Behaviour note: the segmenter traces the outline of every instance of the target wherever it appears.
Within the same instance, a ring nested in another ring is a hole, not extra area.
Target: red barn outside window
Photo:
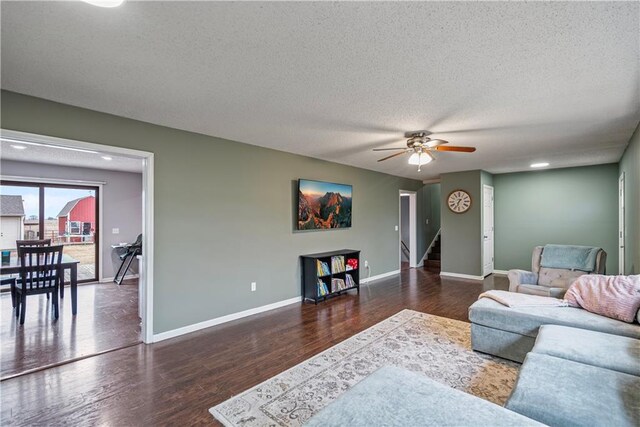
[[[70,201],[66,204],[57,216],[58,220],[58,230],[59,236],[65,236],[68,242],[89,242],[93,241],[96,221],[95,214],[95,196],[88,196]]]

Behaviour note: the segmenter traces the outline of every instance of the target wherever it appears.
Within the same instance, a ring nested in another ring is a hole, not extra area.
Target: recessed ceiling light
[[[125,0],[83,0],[83,1],[92,5],[101,7],[110,8],[116,7],[121,5],[124,1]]]
[[[12,148],[19,150],[23,150],[27,148],[26,146],[20,145],[11,145]]]
[[[532,168],[541,168],[549,166],[549,163],[547,162],[542,162],[538,163],[534,163],[529,166]]]
[[[112,159],[112,157],[108,156],[102,156],[102,159],[109,161],[113,160]]]

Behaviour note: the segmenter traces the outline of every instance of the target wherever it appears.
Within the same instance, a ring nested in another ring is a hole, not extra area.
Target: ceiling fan
[[[407,140],[407,147],[372,149],[375,151],[403,150],[402,151],[383,158],[377,161],[380,162],[400,155],[412,153],[407,163],[418,166],[418,172],[421,172],[421,166],[427,164],[436,158],[432,154],[433,151],[466,152],[470,153],[476,151],[476,147],[450,146],[444,146],[449,142],[441,139],[433,139],[429,137],[431,133],[427,131],[416,131],[404,133]]]

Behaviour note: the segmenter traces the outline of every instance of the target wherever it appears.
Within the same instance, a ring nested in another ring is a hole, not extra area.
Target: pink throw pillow
[[[578,277],[566,292],[565,297],[570,306],[579,307],[591,312],[630,323],[634,321],[640,307],[640,275],[624,276],[593,275],[589,274]]]

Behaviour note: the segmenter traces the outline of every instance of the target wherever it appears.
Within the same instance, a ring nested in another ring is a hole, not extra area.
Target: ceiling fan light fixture
[[[418,167],[418,171],[420,171],[420,167],[429,163],[434,159],[430,156],[424,153],[420,152],[416,152],[411,155],[408,160],[408,163],[412,165],[417,165]]]

